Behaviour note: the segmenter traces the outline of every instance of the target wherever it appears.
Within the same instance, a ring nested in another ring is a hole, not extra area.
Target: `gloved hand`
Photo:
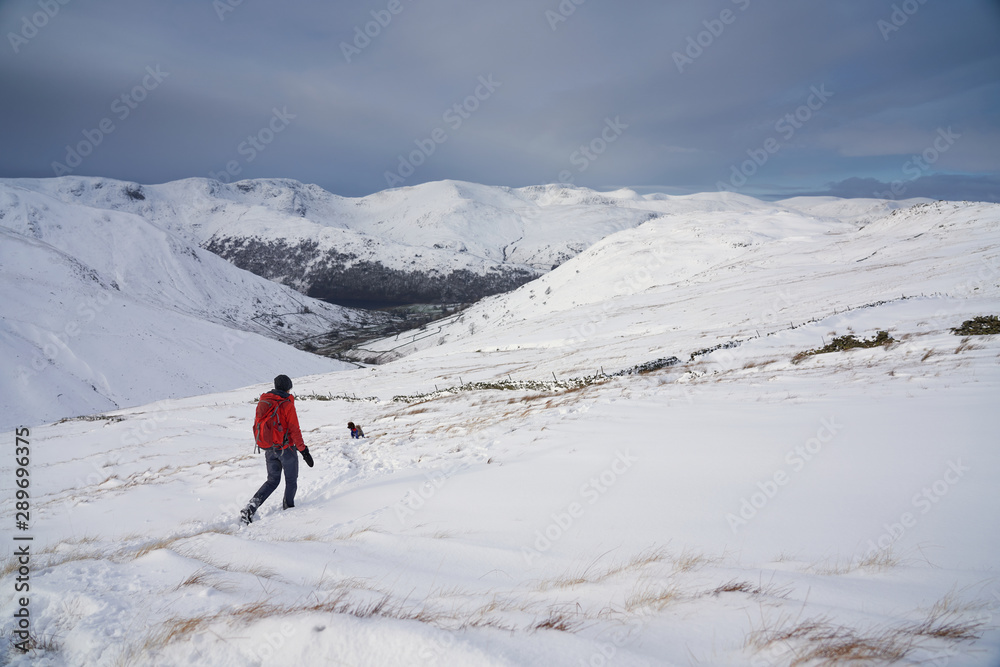
[[[308,447],[306,447],[300,452],[302,457],[306,464],[310,467],[314,467],[314,461],[309,451]]]

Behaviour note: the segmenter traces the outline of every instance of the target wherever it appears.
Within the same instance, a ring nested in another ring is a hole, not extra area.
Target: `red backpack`
[[[256,445],[260,449],[268,449],[275,445],[284,445],[286,434],[285,428],[279,418],[279,407],[286,399],[270,394],[265,394],[260,397],[256,410],[256,414],[253,429]]]

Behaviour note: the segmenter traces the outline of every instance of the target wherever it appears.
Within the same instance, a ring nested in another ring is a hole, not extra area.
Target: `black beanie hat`
[[[285,391],[290,391],[293,385],[291,380],[288,376],[284,375],[280,375],[274,378],[274,386],[276,390]]]

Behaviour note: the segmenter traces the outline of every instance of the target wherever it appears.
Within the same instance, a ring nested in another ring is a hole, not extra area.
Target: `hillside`
[[[158,185],[142,185],[98,178],[65,177],[55,179],[11,181],[19,187],[38,191],[69,205],[133,213],[231,261],[235,265],[314,297],[347,305],[378,307],[402,304],[473,302],[485,296],[508,291],[547,272],[612,233],[633,228],[654,218],[710,211],[754,212],[767,205],[749,197],[723,193],[677,197],[661,195],[640,196],[630,190],[602,193],[561,184],[515,189],[446,181],[384,191],[362,198],[342,198],[314,186],[287,180],[254,180],[227,184],[201,178]],[[883,211],[897,204],[879,201],[871,207]]]
[[[376,317],[317,301],[243,271],[158,225],[130,213],[64,204],[45,195],[0,182],[0,344],[4,383],[0,423],[4,429],[158,400],[244,386],[285,371],[299,373],[339,370],[351,366],[295,350],[286,344],[338,328],[362,326]]]
[[[420,363],[441,364],[445,369],[458,349],[483,361],[485,374],[502,375],[507,368],[524,368],[526,354],[537,358],[540,373],[559,372],[586,375],[604,368],[626,367],[658,356],[684,356],[716,344],[745,341],[876,302],[933,295],[963,299],[997,292],[997,205],[969,203],[921,203],[872,218],[870,202],[841,203],[843,219],[811,216],[781,202],[742,212],[706,211],[663,217],[606,238],[543,277],[512,292],[484,300],[452,320],[423,332],[370,342],[357,354],[386,361],[419,351]],[[622,337],[649,342],[647,347],[622,344]],[[518,330],[517,343],[511,348],[507,331]],[[980,274],[987,276],[983,285],[976,283]]]
[[[1000,384],[1000,335],[962,336],[951,331],[968,318],[1000,313],[1000,205],[951,202],[906,205],[861,201],[757,202],[706,194],[684,204],[695,208],[612,234],[532,283],[474,305],[454,322],[380,343],[390,353],[381,366],[294,377],[299,417],[317,467],[301,469],[296,507],[285,512],[272,496],[249,527],[238,524],[237,513],[265,476],[248,435],[254,399],[264,385],[110,411],[100,419],[31,426],[32,514],[32,623],[40,649],[26,656],[8,653],[10,664],[297,665],[710,665],[933,664],[992,667],[1000,662],[1000,584],[997,577],[1000,453],[995,446],[995,406]],[[876,347],[807,355],[847,334],[869,340],[882,330],[893,340]],[[346,421],[362,423],[368,438],[350,440]],[[17,565],[10,557],[0,585],[12,588]],[[14,480],[14,461],[0,462],[1,478]],[[0,611],[11,620],[17,604],[6,598]],[[6,504],[2,519],[14,526],[14,506]]]

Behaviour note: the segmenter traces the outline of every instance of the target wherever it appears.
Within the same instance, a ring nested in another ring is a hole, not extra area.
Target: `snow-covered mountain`
[[[960,336],[952,330],[973,317],[1000,314],[1000,205],[962,202],[909,203],[799,199],[773,203],[721,194],[644,200],[676,211],[608,236],[527,286],[486,299],[449,321],[372,345],[391,360],[379,366],[294,378],[300,422],[317,466],[301,469],[295,509],[284,511],[274,495],[249,527],[239,526],[236,514],[265,477],[248,432],[259,386],[108,412],[102,419],[30,426],[32,510],[31,621],[35,652],[1,656],[17,667],[30,664],[285,665],[299,664],[516,666],[922,664],[993,667],[1000,661],[1000,585],[996,576],[1000,515],[996,398],[1000,393],[1000,335]],[[893,339],[880,347],[806,355],[845,334],[868,339],[881,330]],[[19,601],[0,599],[1,631],[13,637]],[[0,572],[0,586],[12,590],[20,567],[13,554]],[[368,438],[353,441],[344,426],[349,419],[363,425]],[[15,458],[0,459],[0,479],[15,480]],[[0,506],[0,520],[15,526],[15,505]]]
[[[563,201],[552,216],[539,201],[545,190],[524,195],[512,190],[450,181],[388,191],[357,199],[339,197],[314,186],[287,180],[255,180],[226,184],[206,179],[193,179],[152,186],[95,178],[66,177],[57,179],[19,180],[19,186],[37,190],[66,203],[133,213],[185,237],[246,269],[315,297],[342,303],[375,306],[420,302],[470,302],[487,295],[509,290],[535,277],[609,233],[638,224],[650,216],[648,212],[588,205],[583,201]]]
[[[301,352],[286,345],[340,327],[361,325],[373,316],[315,300],[238,268],[154,222],[131,213],[62,202],[8,180],[0,183],[0,361],[3,380],[0,424],[4,428],[182,396],[243,386],[275,375],[341,369],[348,365]]]
[[[387,360],[420,351],[427,358],[439,356],[442,365],[459,348],[488,359],[484,375],[506,358],[520,358],[529,348],[548,352],[539,361],[542,370],[586,375],[604,368],[626,367],[648,360],[649,354],[683,357],[708,346],[775,333],[790,326],[876,302],[933,295],[961,298],[996,293],[998,205],[927,201],[888,211],[879,203],[862,200],[832,202],[796,199],[787,202],[759,203],[742,211],[702,209],[660,218],[609,236],[544,276],[511,292],[485,299],[463,313],[415,335],[370,342],[357,354]],[[649,348],[622,346],[621,336],[651,340]],[[969,285],[981,270],[995,278],[973,290]],[[509,349],[507,331],[518,330],[517,344]],[[620,313],[620,320],[610,326],[611,313]]]
[[[762,203],[748,197],[722,193],[685,197],[641,196],[630,190],[603,193],[558,184],[515,189],[446,181],[390,190],[361,198],[346,198],[292,180],[251,180],[227,184],[205,179],[191,179],[159,185],[142,185],[98,178],[65,177],[54,179],[16,181],[19,186],[41,192],[68,204],[132,213],[180,235],[254,273],[292,287],[305,294],[338,303],[370,306],[426,302],[467,302],[515,288],[555,267],[611,233],[635,227],[657,217],[701,211],[744,211],[758,209]],[[895,204],[879,201],[871,207],[881,212]]]

